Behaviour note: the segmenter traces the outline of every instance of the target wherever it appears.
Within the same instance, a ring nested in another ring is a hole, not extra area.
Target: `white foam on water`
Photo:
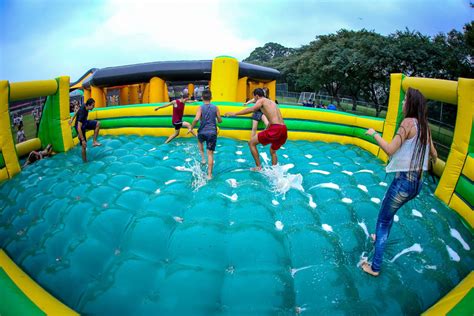
[[[242,163],[246,162],[246,160],[241,158],[235,160],[238,161],[236,162]]]
[[[461,236],[459,232],[456,229],[450,228],[450,233],[452,237],[456,239],[460,242],[464,249],[469,251],[470,249],[470,247],[464,240]]]
[[[363,230],[367,238],[369,238],[369,234],[366,224],[363,222],[358,222],[358,224]]]
[[[390,261],[391,262],[393,263],[396,260],[401,256],[407,253],[412,252],[416,252],[421,253],[423,250],[420,244],[416,243],[415,244],[408,248],[404,249],[393,257]]]
[[[261,172],[268,180],[272,188],[273,192],[279,195],[284,195],[291,189],[295,189],[304,192],[304,189],[302,185],[303,179],[302,174],[292,174],[287,171],[295,166],[292,164],[287,164],[285,165],[278,165],[270,167],[264,167]]]
[[[333,162],[333,164],[337,166],[341,166],[341,163],[337,162]]]
[[[261,152],[260,155],[262,158],[265,164],[269,164],[267,163],[271,160],[270,159],[267,154],[266,152]]]
[[[154,147],[150,149],[147,151],[151,152],[156,150],[156,147]]]
[[[272,200],[272,204],[275,206],[279,205],[280,203],[276,200]]]
[[[156,189],[154,193],[156,194],[160,194],[161,192],[160,188],[159,188],[157,189]]]
[[[394,222],[398,222],[399,220],[399,219],[398,215],[394,215]]]
[[[330,173],[330,172],[322,170],[321,170],[314,169],[309,172],[311,173],[316,173],[325,175],[329,175]]]
[[[354,175],[353,174],[353,172],[345,170],[343,170],[342,173],[344,173],[350,176]]]
[[[122,190],[123,192],[126,191],[130,190],[130,187],[128,186],[124,187]]]
[[[368,261],[368,256],[367,252],[363,251],[361,255],[360,256],[358,264],[357,262],[357,267],[362,267],[360,266],[364,263],[367,263]]]
[[[434,213],[438,213],[436,209],[432,208],[429,210]]]
[[[377,204],[381,203],[380,202],[380,199],[378,198],[373,197],[372,196],[371,201]]]
[[[328,232],[333,232],[333,230],[331,226],[327,224],[322,224],[323,231],[324,230]]]
[[[236,188],[238,185],[237,180],[232,178],[228,179],[226,181],[232,188]]]
[[[173,217],[173,218],[176,222],[181,223],[183,223],[184,219],[184,218],[176,216]]]
[[[238,155],[242,155],[244,153],[241,151],[236,151],[235,153]]]
[[[384,182],[380,182],[379,185],[382,186],[386,186],[384,187],[388,186],[388,184]]]
[[[373,174],[374,172],[371,170],[365,169],[363,169],[356,172],[357,173],[369,173]]]
[[[281,231],[284,227],[283,223],[280,221],[276,221],[275,224],[275,228],[279,231]]]
[[[343,203],[350,204],[353,202],[352,199],[348,198],[342,198],[342,200],[341,200]]]
[[[413,216],[422,218],[423,217],[422,213],[421,213],[417,210],[416,209],[412,209],[412,214]]]
[[[218,193],[221,195],[229,199],[233,202],[236,202],[238,199],[238,195],[235,193],[230,196],[222,193]]]
[[[358,184],[357,187],[361,190],[367,193],[368,193],[368,190],[366,186],[361,184]]]
[[[309,162],[310,165],[319,166],[319,163],[315,162]]]
[[[337,190],[341,190],[340,189],[339,185],[338,185],[334,183],[330,182],[331,183],[321,183],[310,188],[310,189],[318,187],[319,188],[328,188]]]
[[[306,154],[305,156],[307,159],[311,159],[314,157],[310,154]]]
[[[166,160],[170,158],[168,156],[164,156],[163,159],[164,160]]]
[[[309,206],[314,209],[318,206],[317,205],[313,200],[313,198],[311,194],[307,194],[307,195],[309,198]]]
[[[451,248],[447,245],[446,244],[446,248],[447,250],[451,261],[459,262],[460,260],[460,256]]]
[[[315,266],[316,265],[308,265],[310,266],[306,266],[299,268],[292,268],[291,271],[291,275],[294,279],[295,274],[300,271],[304,270],[309,269]]]
[[[189,162],[193,160],[191,158],[187,158],[186,157],[185,162]]]
[[[282,156],[287,159],[289,156],[285,154],[282,155]]]

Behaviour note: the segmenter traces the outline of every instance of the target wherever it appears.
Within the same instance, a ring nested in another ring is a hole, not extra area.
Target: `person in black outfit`
[[[93,98],[89,98],[85,104],[78,110],[74,116],[70,121],[71,124],[77,116],[75,126],[82,149],[82,158],[84,162],[87,162],[86,149],[87,149],[86,130],[94,130],[93,143],[94,147],[102,145],[97,140],[98,135],[100,127],[100,122],[93,120],[87,120],[89,111],[93,109],[95,105],[95,101]]]

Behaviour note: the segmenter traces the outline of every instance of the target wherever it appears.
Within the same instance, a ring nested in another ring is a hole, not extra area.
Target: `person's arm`
[[[243,109],[238,112],[229,112],[225,113],[225,115],[226,117],[231,116],[236,116],[248,114],[260,109],[263,105],[263,100],[261,99],[257,101],[257,102],[254,106]]]
[[[200,106],[197,110],[195,118],[194,118],[192,123],[189,129],[188,128],[188,133],[190,133],[194,128],[197,123],[200,119],[202,114],[201,108]]]
[[[159,110],[160,109],[165,108],[167,107],[175,104],[175,101],[174,100],[164,105],[156,107],[154,110],[155,111]]]
[[[371,128],[367,130],[366,134],[374,137],[374,138],[380,147],[387,155],[391,156],[400,148],[402,144],[407,138],[411,127],[410,124],[410,120],[404,119],[401,124],[395,136],[390,143],[384,140],[381,135]]]
[[[253,99],[247,101],[247,102],[244,103],[244,106],[246,106],[251,103],[255,103],[255,98],[251,98]]]
[[[78,114],[79,111],[76,111],[73,116],[69,121],[69,125],[72,125],[72,123],[76,118]]]
[[[217,121],[218,123],[222,123],[222,119],[221,117],[219,108],[217,108],[216,117],[217,115]]]

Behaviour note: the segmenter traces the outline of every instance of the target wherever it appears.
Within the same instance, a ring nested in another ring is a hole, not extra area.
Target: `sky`
[[[385,35],[407,29],[431,36],[454,29],[461,31],[464,24],[473,20],[474,9],[470,6],[471,0],[153,0],[80,0],[0,0],[0,79],[12,82],[49,79],[65,75],[76,81],[91,68],[101,68],[157,61],[186,60],[210,60],[217,56],[226,55],[242,60],[249,56],[252,51],[268,42],[275,42],[287,47],[298,48],[314,40],[316,36],[334,33],[341,29],[359,30],[364,28]]]

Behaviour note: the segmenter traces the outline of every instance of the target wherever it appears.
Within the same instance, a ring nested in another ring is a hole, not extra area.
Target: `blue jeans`
[[[397,172],[393,181],[388,189],[382,202],[376,226],[376,231],[375,252],[372,263],[372,270],[376,272],[380,271],[385,247],[393,222],[394,215],[404,204],[418,195],[422,186],[422,178],[418,179],[418,172]]]

